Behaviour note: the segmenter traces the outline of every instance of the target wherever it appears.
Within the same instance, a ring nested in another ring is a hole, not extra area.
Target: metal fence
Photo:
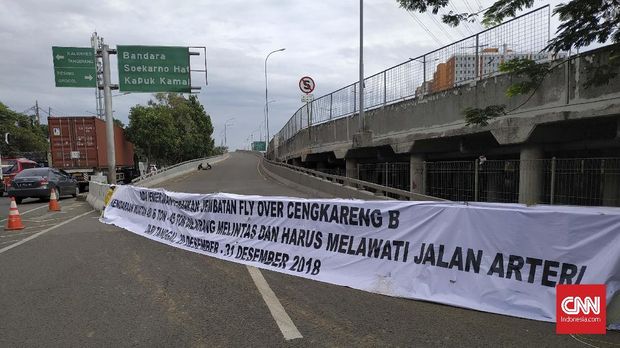
[[[418,57],[414,58],[364,79],[364,90],[365,110],[371,109],[449,89],[497,74],[501,62],[517,58],[528,58],[537,61],[546,61],[556,58],[546,53],[541,53],[550,38],[550,6],[547,5],[501,24]],[[277,135],[282,143],[291,138],[299,131],[312,125],[358,113],[359,85],[354,83],[314,100],[298,109]]]
[[[391,163],[387,162],[385,163],[359,164],[357,166],[357,177],[358,179],[374,183],[385,186],[399,189],[409,191],[410,187],[410,163],[396,162]]]
[[[455,201],[478,201],[511,203],[519,202],[519,196],[526,196],[537,203],[552,204],[598,206],[620,206],[620,158],[591,158],[559,159],[530,160],[444,161],[424,163],[426,194]]]

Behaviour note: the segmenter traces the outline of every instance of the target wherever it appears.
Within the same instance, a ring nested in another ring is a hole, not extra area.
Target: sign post
[[[81,87],[92,88],[96,87],[97,77],[94,50],[89,47],[59,47],[52,47],[55,78],[55,83],[56,87]]]
[[[312,123],[312,107],[313,95],[311,94],[315,88],[316,84],[312,78],[308,76],[303,76],[299,81],[299,89],[306,95],[302,95],[302,102],[306,102],[306,109],[308,117],[308,127],[310,127]]]
[[[104,99],[106,122],[107,157],[108,165],[108,184],[116,184],[115,146],[114,137],[114,128],[112,106],[110,62],[109,57],[110,54],[115,52],[110,50],[107,44],[103,44],[101,48],[103,68],[103,83]]]

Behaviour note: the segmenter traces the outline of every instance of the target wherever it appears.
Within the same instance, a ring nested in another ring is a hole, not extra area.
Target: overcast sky
[[[257,141],[262,120],[265,99],[264,59],[270,51],[285,47],[286,51],[273,54],[268,63],[269,90],[270,108],[270,129],[273,136],[301,105],[298,79],[306,74],[313,77],[317,85],[315,96],[320,96],[356,81],[358,74],[359,27],[359,0],[325,0],[303,1],[281,0],[250,0],[178,1],[158,0],[138,1],[0,0],[0,100],[14,110],[21,112],[33,106],[36,99],[42,108],[52,107],[52,115],[88,115],[96,112],[94,89],[82,88],[55,88],[51,46],[89,47],[91,34],[96,30],[112,48],[118,45],[208,46],[208,86],[204,86],[204,76],[193,74],[192,84],[204,87],[198,96],[212,118],[216,143],[220,145],[224,121],[233,118],[228,134],[228,145],[232,148],[244,148],[252,133]],[[365,72],[369,75],[451,42],[481,28],[476,24],[456,30],[434,21],[428,14],[412,15],[399,8],[396,0],[365,0]],[[127,123],[130,106],[146,103],[152,96],[148,94],[130,94],[113,98],[115,117]],[[459,12],[488,5],[493,1],[487,0],[453,1]],[[112,71],[112,83],[119,83],[115,65]],[[202,58],[192,60],[192,68],[199,69]],[[434,39],[415,20],[421,21],[433,34]],[[550,1],[537,1],[536,6],[542,6]]]

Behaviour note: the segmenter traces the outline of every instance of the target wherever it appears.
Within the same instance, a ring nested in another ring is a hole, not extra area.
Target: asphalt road
[[[269,346],[518,346],[617,347],[620,343],[620,333],[612,332],[604,336],[555,336],[555,324],[521,319],[430,303],[384,296],[261,270],[268,284],[302,337],[286,341],[256,285],[245,266],[169,247],[112,226],[101,224],[86,202],[67,199],[62,201],[63,213],[49,213],[43,208],[23,215],[27,229],[20,232],[0,231],[0,241],[10,239],[12,243],[0,244],[0,346],[192,346]],[[196,172],[161,185],[170,190],[189,192],[225,192],[245,194],[307,196],[303,193],[266,179],[257,169],[258,159],[250,154],[233,153],[228,160],[215,164],[212,170]],[[36,237],[6,251],[7,246],[41,233]],[[19,205],[22,211],[38,207],[38,203]]]

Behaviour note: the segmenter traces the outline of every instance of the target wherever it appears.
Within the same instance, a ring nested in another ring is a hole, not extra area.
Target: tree
[[[597,65],[590,71],[589,78],[585,83],[585,87],[602,85],[606,84],[617,75],[613,70],[620,62],[620,0],[572,0],[556,6],[553,13],[559,16],[561,22],[555,36],[544,49],[554,53],[585,47],[595,42],[602,43],[610,41],[614,44],[608,64]],[[442,15],[442,21],[452,26],[456,26],[465,21],[474,22],[482,15],[481,23],[486,26],[490,26],[499,24],[508,18],[514,17],[518,11],[534,6],[534,0],[497,0],[490,7],[477,13],[456,13],[451,11],[447,14]],[[506,92],[507,96],[512,96],[529,93],[533,95],[547,75],[561,64],[553,64],[546,63],[540,64],[528,59],[517,59],[500,64],[500,71],[525,77],[525,80],[511,86]],[[467,125],[487,125],[490,119],[503,115],[514,110],[506,111],[505,105],[491,105],[485,108],[468,108],[463,111]],[[430,11],[435,15],[441,9],[449,5],[449,0],[397,0],[401,7],[409,11],[425,12]]]
[[[124,129],[125,128],[125,124],[120,120],[115,118],[113,120],[114,125]]]
[[[181,95],[170,93],[157,93],[147,106],[137,105],[130,110],[129,123],[126,129],[126,133],[129,139],[136,146],[138,154],[146,158],[148,162],[161,164],[169,164],[207,156],[213,152],[213,141],[211,137],[213,130],[210,117],[206,113],[196,96],[190,95],[188,99]]]
[[[36,123],[33,117],[12,111],[7,106],[0,102],[0,133],[1,137],[0,146],[0,154],[4,157],[9,157],[18,156],[25,152],[48,152],[47,130],[47,126]],[[6,133],[9,133],[9,144],[6,143],[4,137]]]

